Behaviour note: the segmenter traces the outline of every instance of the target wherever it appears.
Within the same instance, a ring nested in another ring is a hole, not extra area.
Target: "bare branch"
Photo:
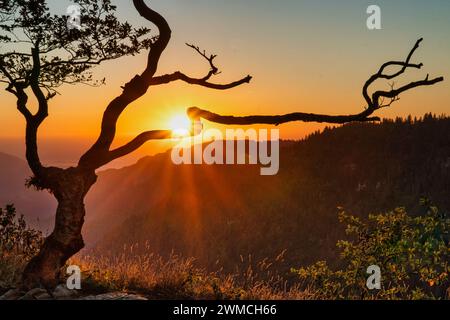
[[[97,168],[118,157],[123,156],[134,151],[147,141],[154,139],[166,139],[171,137],[171,131],[150,131],[140,135],[128,144],[116,150],[110,151],[111,146],[115,136],[117,122],[120,116],[127,106],[131,103],[144,95],[150,86],[167,83],[178,80],[184,81],[188,83],[202,86],[213,89],[222,90],[233,88],[242,84],[250,82],[251,77],[249,76],[237,81],[226,84],[215,84],[207,81],[214,75],[218,73],[218,69],[214,64],[215,55],[208,55],[197,47],[191,46],[194,49],[209,62],[211,69],[205,77],[198,79],[188,76],[180,72],[158,77],[154,76],[161,56],[171,38],[171,30],[166,20],[158,13],[149,8],[143,0],[132,0],[135,6],[140,15],[157,26],[160,34],[152,44],[149,54],[146,68],[142,74],[135,77],[123,87],[123,93],[111,102],[105,111],[103,117],[101,131],[100,135],[96,142],[81,158],[79,162],[79,166]]]
[[[144,132],[138,136],[128,143],[116,149],[112,150],[108,153],[108,157],[105,160],[105,164],[122,157],[127,155],[135,151],[147,142],[153,140],[163,140],[172,138],[173,132],[169,130],[159,130],[155,131],[150,131]]]
[[[398,99],[398,94],[412,88],[423,85],[431,85],[444,80],[442,77],[435,79],[431,81],[428,81],[428,75],[426,80],[421,82],[414,82],[415,86],[409,87],[409,85],[402,87],[406,89],[400,90],[393,90],[392,86],[389,96],[383,95],[387,92],[383,91],[376,92],[371,97],[368,91],[369,91],[370,86],[376,81],[380,79],[391,80],[405,73],[408,68],[419,69],[423,68],[423,63],[415,64],[411,63],[411,59],[423,40],[423,38],[418,39],[414,46],[409,53],[405,61],[389,61],[383,64],[380,68],[378,72],[370,77],[366,82],[363,88],[363,95],[368,105],[368,109],[378,109],[382,107],[387,107],[382,102],[380,106],[379,98],[383,96],[385,97],[394,98],[396,102]],[[389,74],[385,73],[385,69],[392,66],[399,66],[402,68],[396,72]],[[390,95],[397,93],[396,97]]]
[[[174,73],[161,76],[155,77],[150,81],[150,85],[153,86],[165,84],[180,80],[185,82],[189,84],[202,86],[208,88],[218,90],[224,90],[231,89],[249,82],[253,79],[250,75],[242,79],[238,80],[234,82],[223,84],[217,84],[209,82],[203,78],[196,78],[190,77],[180,72],[176,72]]]
[[[31,71],[30,81],[30,85],[33,92],[38,101],[38,111],[34,117],[34,120],[38,126],[43,122],[48,115],[48,100],[43,92],[40,87],[39,82],[40,75],[41,69],[40,57],[39,46],[39,40],[36,46],[32,50],[32,55],[33,67]]]
[[[17,107],[18,111],[22,114],[27,122],[31,121],[33,116],[29,109],[27,107],[28,97],[23,89],[20,85],[16,85],[16,89],[15,90],[13,85],[9,84],[7,88],[6,89],[7,91],[13,93],[17,98]]]
[[[143,0],[133,0],[134,5],[136,9],[142,17],[156,25],[159,30],[159,36],[152,46],[150,54],[148,56],[147,68],[146,69],[141,76],[148,82],[154,75],[157,69],[157,66],[162,53],[165,49],[170,41],[172,32],[169,25],[164,17],[157,12],[148,7]]]
[[[222,124],[233,125],[243,125],[264,124],[279,125],[284,123],[296,121],[325,123],[342,124],[350,122],[358,122],[379,121],[380,117],[371,117],[378,109],[390,106],[399,99],[400,94],[411,89],[422,86],[430,86],[443,81],[444,77],[438,77],[430,80],[428,75],[424,80],[413,82],[396,89],[392,83],[390,91],[376,91],[371,97],[368,92],[369,87],[378,79],[392,80],[402,74],[409,68],[414,68],[418,69],[422,68],[423,64],[414,64],[410,62],[413,55],[418,48],[423,39],[419,39],[408,55],[404,62],[394,61],[390,61],[383,64],[377,73],[373,75],[368,79],[363,88],[363,95],[368,105],[363,112],[350,115],[331,115],[307,113],[298,112],[282,115],[256,115],[239,117],[219,115],[196,107],[189,108],[187,112],[189,117],[193,120],[198,120],[202,118],[206,120]],[[401,66],[400,70],[391,74],[386,74],[385,71],[388,66]],[[382,101],[380,102],[380,98],[389,98],[390,102],[386,104]]]
[[[151,86],[166,84],[176,81],[183,81],[189,84],[193,85],[197,85],[212,89],[219,90],[226,90],[231,89],[246,83],[250,83],[253,78],[249,75],[239,80],[230,83],[220,84],[209,82],[212,76],[220,74],[219,68],[213,63],[217,55],[208,55],[205,50],[201,50],[198,46],[186,43],[186,45],[194,50],[202,57],[207,60],[210,66],[210,70],[205,76],[201,78],[197,78],[189,76],[179,71],[173,73],[155,77],[149,82]]]
[[[148,55],[147,64],[146,68],[142,74],[135,77],[123,87],[123,93],[109,104],[104,113],[102,121],[100,136],[92,147],[81,157],[79,162],[80,166],[99,168],[102,164],[99,159],[105,159],[108,155],[110,148],[115,137],[117,122],[121,114],[129,104],[141,97],[146,93],[150,85],[151,80],[156,72],[161,55],[166,48],[171,38],[171,29],[165,18],[158,13],[147,6],[143,0],[133,0],[133,4],[140,15],[150,22],[156,25],[159,30],[159,36],[152,44],[151,49]]]
[[[237,117],[235,116],[226,116],[217,114],[195,107],[190,107],[187,112],[188,115],[193,121],[203,119],[216,123],[230,125],[245,125],[262,124],[279,125],[285,123],[296,121],[311,122],[327,123],[342,124],[350,122],[361,122],[378,121],[381,119],[377,117],[369,117],[372,113],[365,111],[359,114],[351,115],[339,115],[335,116],[322,114],[302,113],[300,112],[281,115],[257,115]]]
[[[379,105],[379,101],[380,97],[382,97],[394,99],[398,100],[398,96],[402,93],[406,91],[417,87],[424,86],[430,86],[440,82],[444,81],[444,77],[439,77],[429,80],[429,75],[427,75],[425,79],[420,81],[412,82],[397,89],[393,89],[393,88],[389,91],[377,91],[373,94],[372,99],[374,101],[374,105],[378,108],[383,107]]]
[[[210,65],[210,70],[208,73],[203,79],[205,81],[209,80],[213,75],[217,75],[220,74],[219,69],[215,66],[214,61],[214,59],[218,56],[216,55],[211,55],[209,56],[207,55],[205,50],[201,51],[201,49],[199,47],[192,44],[190,44],[186,43],[187,46],[193,49],[200,55],[208,61]]]

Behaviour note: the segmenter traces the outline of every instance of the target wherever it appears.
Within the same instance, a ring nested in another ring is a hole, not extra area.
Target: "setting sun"
[[[169,124],[169,129],[172,130],[174,138],[175,137],[185,137],[190,135],[191,125],[191,123],[189,119],[184,115],[177,115],[170,119]]]

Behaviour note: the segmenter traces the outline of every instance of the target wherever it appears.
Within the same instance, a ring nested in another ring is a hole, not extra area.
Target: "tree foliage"
[[[33,256],[38,252],[43,239],[41,232],[28,227],[23,215],[17,216],[16,210],[13,205],[7,205],[4,209],[0,208],[0,256],[16,255],[20,255],[27,259]]]
[[[410,299],[444,298],[449,285],[450,259],[449,237],[450,227],[450,218],[424,200],[423,203],[426,207],[426,214],[416,217],[409,216],[404,208],[398,208],[391,212],[384,214],[370,215],[367,222],[343,212],[339,213],[339,221],[347,225],[346,232],[352,240],[341,240],[336,244],[341,253],[342,265],[336,270],[332,270],[324,260],[313,265],[294,271],[312,287],[318,298],[327,299]],[[372,265],[380,266],[382,285],[381,290],[369,290],[365,283],[368,277],[367,268]]]
[[[151,46],[154,37],[148,37],[150,29],[143,27],[133,27],[127,22],[120,22],[115,14],[116,6],[112,5],[110,0],[101,1],[93,0],[73,0],[78,5],[82,11],[80,29],[67,27],[68,15],[56,15],[51,13],[46,2],[41,0],[15,0],[1,3],[0,22],[1,37],[0,42],[6,49],[7,53],[0,54],[0,60],[4,71],[0,73],[3,81],[11,85],[22,83],[24,87],[28,86],[34,70],[37,65],[33,59],[39,58],[39,86],[46,89],[50,95],[54,95],[57,88],[63,84],[83,83],[93,85],[97,85],[104,82],[93,79],[90,69],[104,61],[110,60],[129,55],[134,55]]]

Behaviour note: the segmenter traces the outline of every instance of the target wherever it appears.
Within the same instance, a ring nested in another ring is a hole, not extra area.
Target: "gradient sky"
[[[180,70],[193,75],[203,75],[208,69],[207,64],[183,44],[190,41],[219,56],[216,60],[223,72],[215,81],[226,82],[250,74],[254,76],[253,83],[228,91],[220,92],[179,83],[152,88],[147,95],[129,107],[119,122],[119,141],[148,129],[165,129],[171,117],[184,111],[189,106],[199,106],[219,113],[240,115],[251,114],[277,114],[297,111],[338,114],[360,112],[365,104],[360,91],[363,84],[386,60],[404,59],[418,38],[426,38],[413,60],[426,64],[421,72],[409,72],[403,81],[421,79],[428,73],[432,76],[444,76],[447,81],[433,87],[416,89],[401,96],[401,100],[389,109],[382,110],[379,115],[389,117],[412,115],[420,116],[427,112],[450,114],[450,0],[398,0],[394,1],[326,0],[155,0],[146,2],[166,17],[173,30],[173,38],[161,61],[158,74]],[[98,78],[106,77],[107,85],[100,88],[92,88],[80,85],[66,87],[60,90],[62,95],[51,101],[50,116],[43,126],[40,134],[41,140],[66,137],[75,137],[92,140],[97,136],[102,112],[110,100],[120,93],[120,86],[142,71],[145,64],[145,54],[106,63],[96,69],[95,73]],[[24,121],[15,109],[15,101],[8,93],[1,91],[0,138],[23,136]],[[293,123],[280,126],[282,138],[299,138],[322,126],[315,124]],[[366,8],[371,4],[378,4],[382,10],[382,30],[370,31],[366,28]],[[147,24],[138,16],[129,0],[116,0],[119,16],[135,24]],[[69,1],[51,0],[50,5],[55,12],[64,13]],[[148,153],[157,147],[155,143],[150,143],[140,153]],[[380,88],[387,88],[387,84],[379,83]]]

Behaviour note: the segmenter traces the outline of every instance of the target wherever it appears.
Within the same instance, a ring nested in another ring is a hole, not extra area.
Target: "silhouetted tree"
[[[0,54],[0,81],[7,85],[6,90],[17,98],[17,109],[24,116],[26,123],[26,158],[33,174],[30,184],[40,189],[47,189],[56,197],[58,204],[54,231],[46,239],[38,255],[34,257],[26,268],[23,277],[25,287],[40,285],[51,287],[56,285],[61,268],[69,258],[84,247],[81,232],[85,215],[84,198],[97,179],[95,170],[134,151],[150,140],[170,138],[172,133],[168,130],[148,131],[142,133],[128,143],[116,149],[111,148],[115,136],[117,121],[129,104],[143,96],[151,86],[166,84],[178,80],[212,89],[225,90],[250,82],[250,76],[229,84],[215,84],[210,81],[219,71],[214,62],[216,56],[207,54],[194,45],[188,45],[209,62],[210,70],[204,77],[195,78],[178,71],[170,74],[156,76],[159,60],[171,38],[171,30],[165,18],[148,7],[143,0],[132,0],[139,14],[158,28],[159,34],[153,37],[148,28],[133,28],[130,24],[120,22],[115,15],[115,8],[109,0],[74,0],[82,8],[81,29],[67,27],[68,16],[51,14],[45,0],[4,0],[0,5],[0,41],[4,46],[5,53]],[[49,102],[57,93],[58,86],[81,83],[97,86],[104,82],[93,79],[90,69],[106,61],[137,53],[149,49],[147,64],[143,72],[124,85],[122,93],[110,102],[104,111],[99,138],[81,158],[77,166],[66,169],[42,165],[39,157],[37,141],[38,129],[48,115]],[[224,117],[196,108],[188,109],[190,116],[227,124],[245,124],[262,123],[279,124],[289,121],[312,121],[336,123],[380,120],[371,116],[375,111],[396,101],[399,94],[415,87],[435,84],[444,78],[428,79],[412,83],[389,91],[377,91],[370,96],[368,92],[369,86],[378,79],[392,79],[405,72],[407,68],[422,68],[421,64],[411,64],[410,59],[419,45],[420,39],[405,62],[388,62],[373,76],[368,80],[364,88],[364,96],[367,102],[367,109],[356,115],[342,116],[318,115],[299,113],[284,116]],[[38,100],[38,110],[33,114],[29,108],[28,101],[30,93]],[[402,70],[392,74],[385,74],[385,68],[398,65]],[[382,98],[391,99],[387,104],[383,104]]]

